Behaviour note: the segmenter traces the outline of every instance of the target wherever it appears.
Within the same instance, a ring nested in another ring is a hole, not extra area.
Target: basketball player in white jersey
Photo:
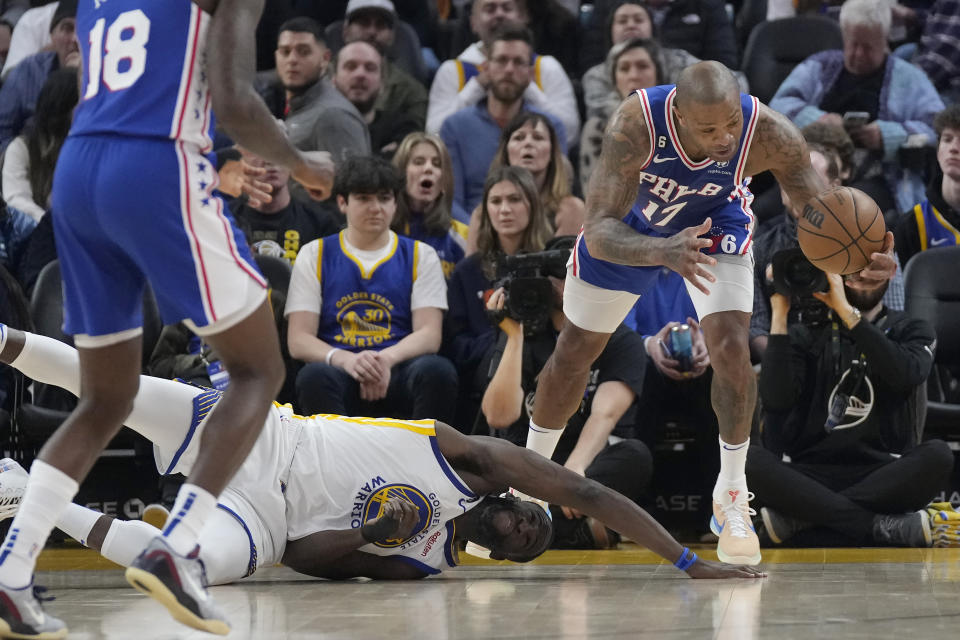
[[[232,582],[252,573],[257,567],[281,562],[308,575],[332,578],[360,576],[409,579],[434,574],[457,564],[457,542],[468,539],[490,549],[492,558],[526,562],[549,548],[553,526],[543,510],[532,503],[494,497],[511,485],[555,503],[573,506],[657,553],[694,578],[761,577],[761,571],[703,560],[677,542],[641,508],[621,495],[533,453],[496,438],[465,436],[447,425],[430,420],[410,421],[332,416],[297,417],[288,407],[274,405],[250,454],[220,498],[219,507],[202,533],[199,555],[212,585]],[[198,444],[220,392],[144,375],[127,425],[154,442],[158,468],[163,473],[189,472],[197,457]],[[0,358],[36,381],[61,386],[76,394],[79,389],[78,353],[63,342],[1,326],[4,343]],[[56,525],[119,564],[130,565],[144,542],[157,532],[141,521],[118,521],[78,505],[70,505]],[[24,473],[13,461],[0,465],[0,487],[7,496],[15,495],[16,478]]]

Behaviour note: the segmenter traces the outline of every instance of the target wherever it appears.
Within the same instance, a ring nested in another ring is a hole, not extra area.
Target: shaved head
[[[739,102],[740,90],[736,79],[730,70],[721,63],[713,61],[703,61],[687,67],[681,71],[676,83],[676,105],[681,108],[693,103],[704,105],[712,105],[730,101]]]

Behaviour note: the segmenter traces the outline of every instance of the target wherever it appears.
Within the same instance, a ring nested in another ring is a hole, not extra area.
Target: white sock
[[[216,507],[216,497],[198,486],[186,483],[181,486],[170,516],[163,532],[164,537],[171,548],[176,552],[182,555],[188,555],[196,545],[201,531]]]
[[[87,541],[91,530],[96,523],[104,514],[72,502],[66,508],[61,515],[56,524],[57,527],[68,535],[82,544],[87,545]]]
[[[24,347],[18,356],[11,362],[12,366],[31,379],[63,388],[75,395],[79,395],[80,380],[79,365],[79,356],[76,350],[66,344],[52,338],[35,334],[25,333]]]
[[[128,566],[159,533],[157,529],[139,520],[125,521],[111,519],[111,524],[105,536],[100,552],[106,558],[123,566]],[[93,527],[104,514],[71,502],[57,523],[57,527],[85,546],[89,546],[89,535]]]
[[[552,457],[558,442],[563,433],[565,427],[558,429],[546,429],[535,424],[531,419],[529,423],[529,429],[526,444],[526,448],[534,451],[549,459]]]
[[[29,479],[22,501],[0,553],[0,583],[12,588],[18,588],[30,584],[36,560],[56,522],[78,491],[78,483],[60,470],[40,460],[36,460],[32,465]]]
[[[122,566],[129,566],[159,533],[156,528],[140,520],[131,520],[127,521],[113,520],[112,524],[105,537],[100,553],[108,559]]]
[[[721,467],[713,493],[714,500],[721,504],[726,504],[731,501],[728,490],[741,491],[745,494],[747,489],[745,474],[745,469],[747,454],[749,448],[750,440],[748,437],[743,443],[734,445],[726,443],[720,438],[719,443]]]

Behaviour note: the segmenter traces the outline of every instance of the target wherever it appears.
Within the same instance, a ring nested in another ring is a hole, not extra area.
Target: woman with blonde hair
[[[467,238],[466,214],[455,205],[453,198],[453,176],[449,154],[444,143],[438,136],[421,132],[413,132],[402,140],[393,158],[393,163],[405,178],[405,188],[397,201],[397,209],[391,228],[397,233],[428,244],[437,251],[445,277],[449,279],[455,266],[464,256]]]
[[[531,173],[537,187],[540,203],[548,222],[557,235],[577,235],[583,223],[585,211],[584,201],[572,194],[572,169],[563,151],[555,130],[548,118],[541,114],[524,111],[514,117],[502,133],[499,147],[491,165],[491,171],[504,166],[524,167]],[[474,252],[476,245],[472,238],[480,218],[478,206],[471,216],[471,233],[468,239],[468,254]]]

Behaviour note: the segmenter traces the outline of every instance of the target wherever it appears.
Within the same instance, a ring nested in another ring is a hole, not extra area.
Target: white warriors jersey
[[[331,415],[295,416],[288,407],[278,407],[282,420],[301,421],[303,426],[287,478],[285,497],[287,507],[287,539],[295,540],[319,531],[357,528],[380,515],[386,502],[393,497],[404,498],[419,508],[420,519],[410,537],[362,546],[360,550],[375,555],[397,557],[432,575],[457,564],[453,519],[478,504],[480,497],[471,491],[443,457],[438,446],[433,420],[404,421],[385,418],[354,418]]]

